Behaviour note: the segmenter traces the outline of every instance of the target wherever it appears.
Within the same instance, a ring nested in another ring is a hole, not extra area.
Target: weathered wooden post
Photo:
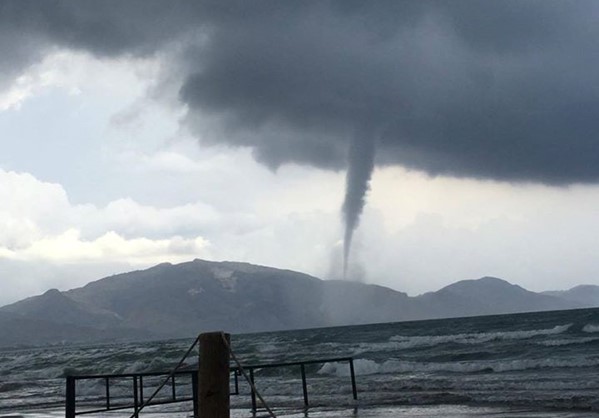
[[[67,376],[66,380],[65,415],[66,418],[75,418],[76,414],[75,412],[76,408],[76,400],[75,387],[76,381],[73,376]]]
[[[198,394],[199,418],[230,418],[229,383],[229,353],[230,335],[219,332],[213,332],[200,334],[199,340],[200,348],[199,368],[198,377]]]
[[[198,418],[199,416],[199,405],[198,398],[199,394],[198,387],[198,374],[200,373],[192,373],[191,377],[192,379],[193,402],[193,416],[194,418]]]

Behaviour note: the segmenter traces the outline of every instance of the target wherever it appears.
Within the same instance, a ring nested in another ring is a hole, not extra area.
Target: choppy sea
[[[310,408],[307,412],[303,409],[302,384],[297,368],[256,370],[256,387],[278,416],[301,417],[372,417],[429,416],[460,417],[483,416],[556,417],[592,416],[599,411],[599,309],[578,310],[448,319],[238,335],[232,335],[232,347],[242,364],[255,364],[350,356],[354,358],[359,401],[353,401],[348,365],[344,363],[327,363],[310,366],[306,368]],[[175,366],[192,342],[192,338],[166,341],[93,345],[70,345],[0,351],[0,415],[21,415],[27,417],[64,417],[65,375],[165,371]],[[240,380],[240,395],[231,397],[233,417],[251,416],[249,386]],[[77,393],[102,404],[103,382],[86,381],[78,384]],[[191,416],[191,403],[149,408],[147,414],[161,416],[169,412],[178,417]],[[130,382],[125,381],[112,393],[125,399],[130,393]],[[182,397],[192,389],[183,383],[176,388]],[[129,417],[130,411],[121,412],[94,416]],[[197,360],[197,351],[188,359],[186,367],[193,367]],[[148,393],[161,382],[156,379],[146,383]]]

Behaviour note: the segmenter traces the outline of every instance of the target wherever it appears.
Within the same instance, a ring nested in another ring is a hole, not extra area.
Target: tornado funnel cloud
[[[348,155],[348,168],[346,176],[346,188],[345,197],[342,209],[345,230],[344,237],[343,268],[343,277],[347,278],[348,265],[349,261],[351,246],[354,233],[359,224],[360,216],[364,208],[366,196],[374,166],[375,143],[371,135],[365,134],[361,134],[355,136],[350,143]]]

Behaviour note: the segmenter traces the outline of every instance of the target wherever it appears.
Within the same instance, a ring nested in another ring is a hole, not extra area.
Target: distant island
[[[599,306],[599,286],[578,286],[569,290],[535,293],[501,279],[489,277],[460,281],[433,292],[414,297],[382,286],[337,280],[323,280],[302,273],[237,262],[212,262],[197,259],[193,261],[174,265],[166,263],[144,270],[120,274],[98,280],[83,287],[62,292],[55,289],[0,308],[0,347],[191,337],[203,331],[222,329],[235,333],[266,331],[495,314],[581,308]]]

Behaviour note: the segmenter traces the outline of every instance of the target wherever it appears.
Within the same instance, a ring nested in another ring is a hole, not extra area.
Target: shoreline
[[[593,416],[599,416],[599,412],[591,411],[554,410],[501,406],[446,405],[405,405],[401,406],[385,405],[368,405],[364,406],[333,408],[322,408],[316,407],[305,410],[301,408],[280,409],[274,408],[277,417],[296,418],[385,418],[432,417],[455,418],[490,417],[537,418],[575,418]],[[53,418],[64,417],[64,410],[55,410],[51,411],[37,411],[33,412],[0,414],[0,418]],[[142,413],[147,416],[168,416],[174,418],[189,418],[192,411],[181,411],[147,410]],[[231,418],[245,418],[254,416],[249,408],[236,408],[231,410]],[[105,417],[120,418],[129,417],[130,413],[114,412],[110,413],[88,415],[92,417]]]

